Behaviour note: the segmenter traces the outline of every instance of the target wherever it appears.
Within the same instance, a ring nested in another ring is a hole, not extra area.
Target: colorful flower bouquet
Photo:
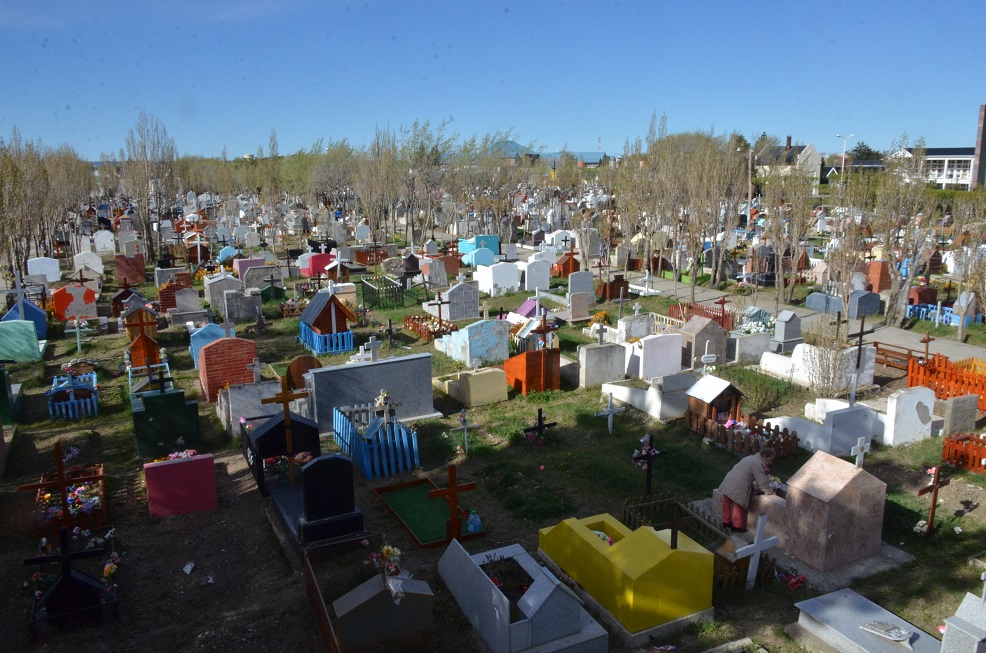
[[[106,504],[106,489],[103,464],[83,466],[74,466],[65,470],[65,491],[68,495],[68,506],[69,514],[65,516],[61,495],[57,487],[38,489],[32,521],[35,535],[39,537],[57,538],[60,529],[63,525],[71,529],[77,527],[84,530],[105,527],[107,523]],[[57,478],[56,472],[48,471],[41,476],[41,483],[49,483]],[[80,481],[86,478],[92,478],[97,480]]]

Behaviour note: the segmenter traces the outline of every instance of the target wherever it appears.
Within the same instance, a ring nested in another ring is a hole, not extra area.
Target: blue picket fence
[[[82,417],[95,417],[98,413],[99,392],[96,372],[86,374],[59,376],[53,378],[51,389],[47,392],[49,416],[50,419],[78,420]]]
[[[420,464],[416,432],[399,422],[395,421],[386,422],[382,419],[373,420],[364,434],[359,433],[355,425],[339,408],[335,408],[333,418],[334,437],[339,447],[349,456],[367,479],[386,478],[411,471]]]
[[[298,339],[305,347],[317,355],[350,351],[354,350],[352,330],[334,334],[322,334],[316,333],[309,324],[301,323]]]

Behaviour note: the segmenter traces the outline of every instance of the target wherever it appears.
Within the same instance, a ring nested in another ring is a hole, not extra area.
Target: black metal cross
[[[435,300],[426,304],[429,306],[437,306],[439,323],[441,328],[442,316],[442,306],[451,304],[450,300],[442,300],[441,292],[437,292]]]
[[[652,471],[653,459],[658,456],[665,454],[666,451],[653,449],[653,436],[646,435],[641,438],[642,450],[636,455],[632,456],[632,462],[636,464],[645,463],[646,478],[645,495],[651,495],[652,479]]]
[[[537,443],[543,442],[543,436],[547,429],[557,426],[557,422],[544,423],[543,409],[539,407],[538,410],[538,417],[533,426],[524,429],[524,433],[530,440],[536,435]]]
[[[63,526],[60,530],[60,552],[56,555],[43,555],[27,558],[22,561],[25,566],[39,565],[59,562],[62,578],[68,579],[72,573],[71,562],[75,560],[102,557],[106,551],[101,547],[72,552],[71,550],[68,527]]]
[[[392,319],[388,319],[388,325],[386,329],[382,328],[379,331],[383,333],[387,333],[388,337],[388,341],[389,347],[393,348],[393,335],[395,331],[392,324]]]
[[[157,388],[160,394],[164,394],[166,390],[166,383],[172,383],[172,388],[175,380],[170,376],[165,376],[165,371],[159,367],[156,371],[156,379],[153,379],[150,371],[150,366],[148,366],[148,389],[149,391],[153,389],[153,384],[157,384]]]

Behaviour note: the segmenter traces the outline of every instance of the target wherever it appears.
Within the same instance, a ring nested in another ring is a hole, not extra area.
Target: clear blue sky
[[[15,124],[25,139],[42,139],[47,145],[71,144],[85,159],[119,151],[142,108],[163,122],[181,154],[218,156],[225,145],[231,158],[266,147],[273,127],[283,155],[308,147],[319,137],[366,144],[377,126],[394,129],[415,120],[450,121],[453,130],[463,136],[513,128],[518,141],[545,149],[594,150],[621,153],[626,139],[645,135],[652,112],[667,114],[670,132],[712,128],[756,137],[763,132],[814,145],[825,154],[842,152],[842,133],[882,151],[903,134],[925,138],[929,147],[973,146],[980,104],[986,103],[986,3],[979,1],[936,3],[888,0],[812,2],[505,0],[490,3],[482,0],[142,0],[93,2],[84,0],[0,0],[0,136],[7,137]]]

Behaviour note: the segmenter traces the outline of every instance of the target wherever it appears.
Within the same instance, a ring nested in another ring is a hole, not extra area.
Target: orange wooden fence
[[[944,399],[972,394],[979,395],[978,407],[980,411],[986,411],[986,376],[981,376],[960,368],[946,357],[936,354],[923,364],[917,359],[910,359],[908,366],[908,387],[926,387],[933,390],[937,398]]]
[[[942,462],[954,467],[978,473],[986,473],[986,435],[970,434],[957,434],[943,438]]]
[[[986,377],[986,360],[975,358],[967,358],[955,362],[956,367],[977,375]]]
[[[693,316],[705,317],[717,323],[727,331],[731,331],[734,328],[735,322],[732,312],[719,305],[689,304],[676,304],[669,307],[668,313],[670,317],[686,321]]]
[[[759,451],[762,447],[769,446],[774,449],[776,459],[796,455],[798,447],[798,434],[775,426],[771,427],[751,416],[747,415],[742,419],[747,425],[746,429],[727,428],[715,421],[693,412],[687,412],[685,416],[687,428],[717,444],[744,456],[751,455]]]

